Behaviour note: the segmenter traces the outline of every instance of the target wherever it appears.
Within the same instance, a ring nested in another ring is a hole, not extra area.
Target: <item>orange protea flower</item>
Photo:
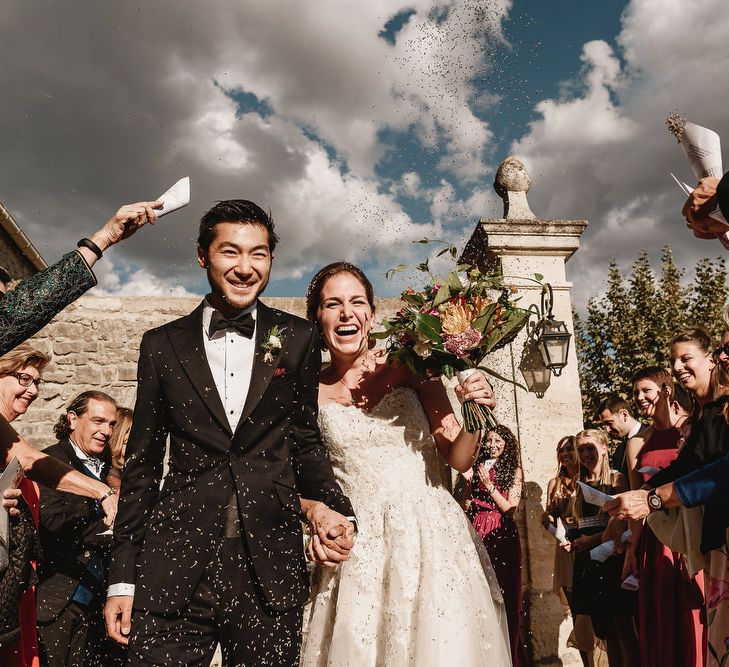
[[[441,328],[444,335],[457,335],[467,330],[474,316],[474,312],[460,303],[455,303],[451,302],[446,307],[441,317]]]

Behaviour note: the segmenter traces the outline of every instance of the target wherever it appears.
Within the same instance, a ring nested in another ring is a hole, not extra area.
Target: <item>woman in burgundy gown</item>
[[[514,516],[520,502],[523,482],[523,475],[519,462],[518,444],[514,435],[506,426],[500,425],[488,432],[473,468],[471,499],[468,512],[475,529],[486,547],[503,595],[507,615],[514,667],[526,667],[529,663],[519,631],[522,598],[521,575],[521,548],[519,535]]]
[[[660,542],[649,527],[639,522],[630,521],[634,536],[627,551],[623,575],[633,574],[639,578],[638,608],[639,636],[641,667],[677,667],[687,665],[703,665],[706,661],[706,626],[703,612],[704,602],[703,577],[690,577],[683,558]],[[652,424],[642,440],[629,440],[626,453],[629,468],[631,489],[641,488],[657,470],[665,469],[677,456],[683,441],[691,407],[691,398],[679,385],[674,387],[670,373],[660,367],[648,367],[637,372],[633,378],[634,396],[644,416],[652,419]]]

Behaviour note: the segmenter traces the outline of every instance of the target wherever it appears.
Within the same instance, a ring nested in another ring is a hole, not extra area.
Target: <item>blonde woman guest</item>
[[[585,614],[591,617],[595,635],[605,641],[610,667],[630,667],[639,664],[637,637],[633,620],[636,601],[635,594],[620,588],[624,554],[614,554],[603,563],[592,559],[589,551],[600,544],[609,518],[600,507],[586,502],[582,491],[578,489],[574,506],[577,527],[567,532],[575,555],[572,601],[573,615]],[[621,473],[611,469],[608,454],[608,436],[604,430],[588,429],[576,434],[576,446],[580,464],[580,481],[610,495],[627,490],[627,481]]]
[[[111,455],[111,467],[107,479],[107,483],[113,488],[119,489],[121,482],[121,473],[123,468],[126,448],[127,443],[131,429],[133,416],[133,410],[125,407],[118,407],[116,415],[117,421],[109,441],[109,447]]]

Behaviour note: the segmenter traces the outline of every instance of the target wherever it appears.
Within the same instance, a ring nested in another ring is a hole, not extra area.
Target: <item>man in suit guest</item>
[[[611,467],[628,477],[626,450],[628,440],[642,432],[646,428],[643,424],[633,417],[629,403],[618,395],[612,394],[603,400],[598,409],[599,421],[611,436],[620,440],[611,457]]]
[[[321,350],[317,328],[308,321],[268,307],[257,299],[268,283],[277,238],[271,216],[250,200],[221,201],[201,218],[198,240],[198,265],[206,271],[211,292],[190,315],[143,334],[139,360],[137,397],[121,486],[120,511],[116,521],[105,616],[109,635],[129,646],[129,665],[209,665],[217,642],[221,643],[225,665],[297,666],[303,608],[309,589],[302,543],[300,496],[318,501],[307,514],[317,558],[329,564],[346,559],[353,540],[352,507],[335,480],[317,425],[317,403]],[[160,490],[166,440],[169,435],[169,471]]]
[[[39,582],[37,588],[37,614],[41,661],[49,667],[77,666],[96,664],[106,642],[102,614],[106,573],[111,537],[103,520],[104,514],[99,501],[43,487],[40,498],[39,532],[44,559],[39,567]],[[110,466],[109,439],[116,421],[117,406],[112,397],[100,391],[86,391],[74,398],[54,427],[58,443],[47,448],[45,452],[92,479],[104,481]]]

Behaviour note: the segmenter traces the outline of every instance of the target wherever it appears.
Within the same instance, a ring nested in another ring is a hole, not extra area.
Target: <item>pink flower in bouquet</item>
[[[476,347],[482,341],[482,335],[476,330],[470,327],[464,331],[455,335],[448,335],[444,336],[444,349],[450,353],[460,357],[463,357],[470,350]]]

